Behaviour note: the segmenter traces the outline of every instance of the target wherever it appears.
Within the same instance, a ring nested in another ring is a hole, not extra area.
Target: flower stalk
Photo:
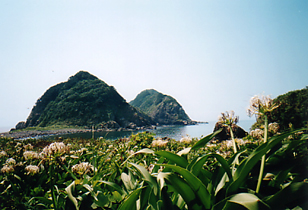
[[[255,115],[258,117],[264,117],[264,143],[268,142],[267,141],[268,133],[268,115],[275,109],[279,107],[279,105],[274,104],[273,99],[272,99],[268,96],[255,96],[251,98],[250,102],[250,106],[248,110],[247,109],[249,117],[250,116]],[[261,159],[260,171],[259,174],[258,181],[256,189],[256,193],[259,193],[263,176],[265,164],[266,155],[263,155]]]
[[[261,161],[260,171],[259,174],[258,181],[256,189],[256,193],[259,193],[260,189],[263,176],[265,164],[266,155],[263,155]],[[268,142],[267,141],[268,127],[268,118],[265,114],[264,116],[264,123],[265,121],[264,128],[264,143]]]

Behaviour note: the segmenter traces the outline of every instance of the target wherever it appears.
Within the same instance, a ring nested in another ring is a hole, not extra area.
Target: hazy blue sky
[[[36,101],[50,86],[65,81],[80,70],[86,70],[111,85],[129,102],[142,90],[152,88],[176,98],[192,119],[206,121],[216,120],[221,112],[232,110],[243,119],[250,119],[245,113],[251,97],[262,93],[274,97],[292,90],[305,88],[308,84],[308,0],[286,0],[191,0],[142,0],[120,1],[114,0],[106,1],[102,0],[92,1],[33,0],[25,1],[0,1],[0,79],[0,127],[14,127],[17,122],[26,119]]]

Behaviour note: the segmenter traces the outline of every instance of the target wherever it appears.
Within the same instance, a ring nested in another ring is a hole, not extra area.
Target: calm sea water
[[[207,124],[203,124],[183,126],[163,126],[159,127],[155,130],[147,130],[155,134],[155,138],[162,137],[168,137],[173,139],[178,140],[187,135],[193,138],[200,138],[209,134],[212,133],[216,122],[212,121]],[[116,139],[124,137],[128,137],[133,134],[143,131],[122,131],[120,132],[115,131],[111,132],[94,132],[94,138],[103,137],[107,139]],[[92,132],[82,133],[71,134],[59,135],[64,138],[79,138],[88,139],[92,138]],[[242,127],[244,130],[249,131],[250,127],[256,121],[252,120],[241,120],[238,125]],[[47,136],[40,138],[47,139],[53,139],[58,136]]]

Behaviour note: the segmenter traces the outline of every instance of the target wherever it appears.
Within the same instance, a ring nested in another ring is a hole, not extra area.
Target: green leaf
[[[208,209],[210,208],[211,204],[211,197],[208,191],[204,185],[194,174],[187,170],[178,166],[173,165],[161,164],[167,168],[171,168],[172,169],[183,176],[191,188],[196,194],[205,208]]]
[[[194,150],[196,150],[203,147],[214,137],[223,130],[222,129],[215,131],[215,132],[208,135],[204,137],[194,144],[191,149]]]
[[[130,194],[121,204],[118,209],[119,210],[136,209],[136,202],[138,199],[140,192],[143,188],[139,188],[137,189]]]
[[[296,183],[292,183],[275,194],[271,196],[264,199],[265,202],[274,209],[280,209],[285,208],[285,205],[294,201],[302,199],[307,199],[308,185],[308,183],[304,182],[294,182]]]
[[[210,155],[206,155],[198,159],[194,165],[193,165],[191,170],[194,175],[197,176],[198,176],[200,172],[208,157],[213,156],[211,157],[215,157],[227,174],[229,178],[229,180],[233,180],[231,171],[227,161],[221,156],[217,154],[208,154]]]
[[[154,190],[155,195],[157,195],[158,190],[157,187],[158,189],[157,182],[155,180],[150,174],[144,167],[134,163],[129,163],[137,169],[142,176],[144,180],[150,183]]]
[[[100,190],[97,195],[97,201],[94,201],[96,205],[100,207],[104,207],[109,201],[107,197],[108,196],[105,196]]]
[[[184,155],[189,153],[191,149],[191,147],[187,148],[185,148],[177,153],[177,155],[182,156],[184,153]]]
[[[135,187],[134,183],[132,183],[131,177],[125,173],[124,172],[121,174],[121,178],[124,184],[124,185],[128,191],[131,191],[135,189]]]
[[[240,193],[235,195],[229,200],[228,200],[225,206],[224,210],[231,210],[237,208],[235,209],[239,209],[239,205],[244,207],[249,210],[255,210],[264,209],[262,210],[270,209],[270,207],[268,206],[263,202],[255,195],[248,193]],[[236,204],[238,205],[234,205],[235,204]]]
[[[137,154],[154,154],[154,151],[150,149],[146,148],[142,149],[129,156],[121,165],[121,166],[125,164],[129,159]]]
[[[77,210],[79,209],[78,203],[77,199],[73,196],[72,192],[74,191],[75,187],[75,181],[73,181],[69,186],[65,188],[66,191],[70,200],[72,201],[76,209]]]
[[[184,158],[171,152],[167,151],[158,151],[154,153],[161,156],[162,156],[166,158],[174,163],[179,166],[186,168],[186,167],[188,164],[187,160]]]
[[[262,156],[266,154],[269,150],[281,141],[295,131],[287,133],[281,135],[272,137],[268,142],[263,144],[257,148],[243,161],[241,163],[236,170],[236,171],[233,177],[234,181],[230,185],[227,190],[227,195],[230,195],[236,192],[240,186],[244,183],[244,181],[249,173],[250,173],[252,169],[260,160]]]
[[[110,186],[112,187],[121,194],[121,195],[126,194],[120,186],[112,182],[106,181],[100,181],[100,182]]]
[[[196,197],[194,192],[184,179],[175,174],[171,173],[161,173],[161,174],[165,180],[166,179],[171,185],[181,196],[188,206],[192,206],[192,204],[195,201]]]

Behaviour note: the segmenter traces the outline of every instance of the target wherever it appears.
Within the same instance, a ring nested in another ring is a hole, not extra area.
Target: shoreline
[[[134,129],[129,128],[109,129],[93,129],[95,130],[84,128],[66,128],[39,130],[17,130],[6,132],[4,132],[0,133],[0,138],[12,138],[17,140],[31,138],[37,138],[45,136],[59,135],[72,134],[81,133],[96,132],[100,132],[121,131],[134,131],[150,129],[156,129],[156,126],[152,126],[148,127],[138,127]]]

